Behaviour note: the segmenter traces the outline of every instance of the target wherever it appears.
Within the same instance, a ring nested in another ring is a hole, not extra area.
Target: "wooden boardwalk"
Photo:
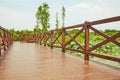
[[[50,48],[42,46],[40,46],[34,43],[24,43],[14,42],[13,46],[11,47],[5,57],[5,58],[0,65],[0,80],[120,80],[120,70],[119,70],[100,64],[89,61],[89,64],[88,62],[84,62],[84,60],[80,58],[66,54],[62,54],[62,53],[53,49],[52,51]]]

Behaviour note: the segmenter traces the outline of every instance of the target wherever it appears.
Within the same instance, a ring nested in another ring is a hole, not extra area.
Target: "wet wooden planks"
[[[84,62],[84,60],[80,58],[66,54],[62,54],[61,52],[54,50],[51,49],[47,47],[36,45],[38,44],[30,43],[24,43],[14,42],[13,46],[11,48],[6,55],[5,59],[4,59],[0,65],[0,80],[120,80],[120,70],[118,70],[108,67],[104,65],[99,64],[92,62]]]

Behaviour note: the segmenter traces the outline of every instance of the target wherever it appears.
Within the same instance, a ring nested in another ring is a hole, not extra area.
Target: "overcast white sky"
[[[35,21],[35,14],[37,10],[38,6],[44,2],[48,3],[50,8],[49,10],[51,15],[50,18],[51,29],[54,29],[55,27],[55,16],[57,11],[59,13],[59,17],[60,23],[61,25],[61,11],[62,5],[64,5],[66,9],[65,26],[68,26],[83,23],[85,21],[92,21],[107,18],[116,16],[120,16],[120,0],[0,0],[0,26],[2,26],[6,28],[13,28],[17,30],[26,29],[33,29],[36,24]],[[107,28],[115,28],[120,30],[120,22],[114,23],[116,26],[112,25],[114,24],[109,24],[109,27]],[[107,27],[98,27],[101,29],[105,28]]]

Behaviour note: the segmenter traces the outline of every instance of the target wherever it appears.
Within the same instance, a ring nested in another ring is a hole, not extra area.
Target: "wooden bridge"
[[[113,61],[118,62],[120,62],[120,58],[119,57],[115,57],[104,55],[94,53],[93,51],[97,48],[110,42],[112,42],[118,46],[120,47],[120,42],[116,39],[120,37],[120,32],[119,32],[112,36],[109,36],[94,28],[93,25],[104,24],[106,23],[120,21],[120,16],[116,17],[90,22],[85,22],[84,24],[74,25],[76,26],[65,27],[61,29],[56,30],[52,30],[49,32],[36,34],[31,36],[27,37],[29,35],[24,35],[23,37],[22,33],[20,37],[21,42],[13,42],[12,38],[14,36],[5,29],[1,27],[0,26],[1,32],[1,37],[0,35],[1,40],[0,59],[0,80],[120,80],[120,70],[97,62],[89,61],[89,56],[93,56]],[[90,30],[91,30],[104,37],[106,39],[91,47],[89,44],[90,38],[89,39],[90,34]],[[84,54],[84,59],[79,57],[74,56],[69,54],[65,54],[65,50],[69,50],[77,52]],[[79,34],[84,33],[85,38],[84,45],[83,45],[77,40],[76,39],[76,38]],[[79,31],[74,35],[70,35],[68,31],[66,30],[70,29],[74,29],[75,28],[79,28]],[[71,43],[72,41],[76,43],[79,47],[79,49],[73,48],[69,48],[67,45]],[[70,38],[67,42],[66,40],[66,36],[69,36]],[[61,52],[57,50],[52,48],[60,48]],[[35,43],[24,43],[27,42],[31,42],[31,41]],[[55,45],[58,44],[59,42],[59,45]],[[26,37],[27,39],[24,38]]]

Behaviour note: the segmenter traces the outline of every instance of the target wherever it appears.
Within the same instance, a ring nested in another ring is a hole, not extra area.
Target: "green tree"
[[[41,28],[40,30],[38,20],[37,18],[35,29],[34,27],[33,31],[35,34],[41,32]]]
[[[63,5],[62,7],[62,27],[64,27],[65,15],[65,9]]]
[[[30,34],[34,32],[27,29],[23,30],[21,30],[21,34]]]
[[[39,26],[36,25],[34,29],[33,30],[34,33],[38,33],[41,32],[41,28],[40,30]]]
[[[56,14],[56,25],[55,23],[56,29],[58,29],[59,25],[58,15],[58,11]]]
[[[56,25],[55,23],[56,29],[56,34],[60,33],[59,32],[58,30],[59,24],[58,15],[58,11],[56,14]]]
[[[14,28],[10,28],[12,29],[9,29],[9,32],[13,34],[15,34],[15,32]]]
[[[16,41],[20,40],[19,39],[18,35],[19,36],[17,33],[19,31],[15,31],[14,28],[10,28],[12,29],[9,29],[9,32],[13,34],[14,37],[12,38]]]
[[[38,11],[36,13],[36,17],[38,21],[42,26],[42,32],[44,32],[48,31],[49,27],[50,29],[49,18],[50,14],[49,13],[49,7],[47,3],[43,3],[38,7]]]

